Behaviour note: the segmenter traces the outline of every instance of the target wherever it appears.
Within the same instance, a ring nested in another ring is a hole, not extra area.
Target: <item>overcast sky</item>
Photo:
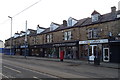
[[[99,13],[104,14],[111,12],[111,8],[112,6],[116,6],[118,11],[118,3],[120,0],[39,0],[41,1],[37,0],[0,0],[0,40],[4,40],[9,38],[10,36],[10,18],[7,17],[9,16],[13,17],[13,29],[12,34],[13,36],[15,32],[25,31],[25,22],[27,19],[28,23],[28,28],[36,30],[36,28],[38,24],[42,27],[46,27],[46,28],[50,26],[51,22],[56,22],[54,23],[62,24],[63,19],[64,20],[66,20],[70,17],[72,17],[78,20],[83,18],[90,17],[91,17],[91,13],[95,10],[97,10]],[[15,15],[31,5],[37,2],[39,1],[40,2],[23,12],[18,15]]]

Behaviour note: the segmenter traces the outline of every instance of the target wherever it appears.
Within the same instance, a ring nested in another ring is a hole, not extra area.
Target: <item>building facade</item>
[[[101,61],[108,62],[119,62],[120,50],[120,10],[116,11],[116,7],[111,7],[111,12],[106,14],[102,15],[98,12],[96,10],[92,13],[90,18],[86,18],[78,20],[75,19],[71,17],[67,20],[69,21],[63,20],[63,24],[58,24],[53,22],[51,23],[49,28],[46,28],[40,27],[38,24],[36,32],[35,30],[28,29],[27,34],[27,45],[25,48],[25,32],[21,32],[19,35],[18,33],[12,38],[14,51],[15,51],[16,55],[24,55],[24,51],[26,47],[27,49],[27,55],[32,56],[48,57],[55,58],[59,58],[60,56],[60,52],[63,51],[64,51],[64,58],[69,59],[77,59],[94,61],[95,56],[96,57],[99,57]],[[7,39],[5,42],[5,47],[9,47],[10,45],[10,39]]]
[[[4,45],[4,43],[1,39],[0,41],[0,54],[3,53]],[[0,56],[1,58],[1,54]]]

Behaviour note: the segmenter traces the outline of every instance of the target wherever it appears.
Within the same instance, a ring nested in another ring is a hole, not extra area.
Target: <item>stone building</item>
[[[64,58],[69,59],[80,59],[94,61],[94,58],[99,57],[101,61],[110,62],[118,62],[119,60],[118,61],[120,54],[120,30],[120,10],[116,11],[116,7],[111,7],[111,12],[106,14],[101,15],[100,13],[95,10],[93,12],[90,17],[78,20],[75,19],[71,17],[66,21],[67,20],[63,20],[63,24],[58,24],[53,22],[51,23],[49,28],[44,28],[39,26],[38,24],[37,29],[38,30],[30,30],[29,28],[27,39],[27,43],[28,55],[32,56],[49,57],[55,58],[59,58],[60,52],[63,51],[64,51]],[[25,38],[24,31],[23,33],[17,34],[16,35],[12,40],[13,40],[13,44],[15,49],[15,53],[17,54],[24,55],[24,51],[25,47],[24,42]],[[9,45],[10,39],[7,39],[5,42],[5,46],[8,47]]]
[[[118,62],[119,60],[120,52],[119,47],[120,49],[120,41],[119,43],[120,37],[119,39],[120,35],[119,36],[120,32],[120,18],[116,16],[120,15],[119,14],[119,11],[116,11],[116,7],[111,7],[111,13],[109,13],[102,15],[96,11],[94,11],[91,15],[92,17],[87,19],[87,21],[81,25],[80,30],[81,34],[84,35],[85,35],[85,37],[80,37],[82,38],[81,40],[83,41],[79,41],[80,47],[79,45],[80,49],[80,56],[81,58],[90,60],[94,61],[95,56],[96,57],[100,57],[101,59],[101,61],[110,62]],[[85,34],[86,32],[86,35]]]

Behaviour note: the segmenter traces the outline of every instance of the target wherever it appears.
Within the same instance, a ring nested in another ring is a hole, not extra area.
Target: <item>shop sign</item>
[[[99,40],[91,40],[83,41],[79,41],[79,44],[88,44],[101,43],[108,43],[108,39],[101,39]]]
[[[54,47],[65,46],[75,46],[77,44],[75,43],[61,43],[59,44],[53,44]]]
[[[24,47],[28,48],[28,45],[24,46],[26,45],[24,45],[19,47],[24,48],[26,48]]]

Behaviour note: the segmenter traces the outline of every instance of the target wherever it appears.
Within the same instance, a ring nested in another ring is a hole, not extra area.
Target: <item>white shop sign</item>
[[[91,40],[83,41],[79,41],[79,44],[88,44],[101,43],[108,43],[108,39],[101,39],[99,40]]]

